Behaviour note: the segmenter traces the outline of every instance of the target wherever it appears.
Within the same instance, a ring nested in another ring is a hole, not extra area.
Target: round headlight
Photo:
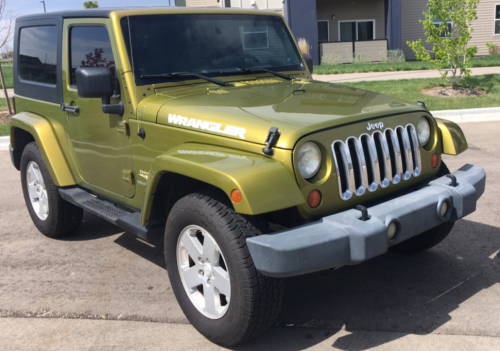
[[[426,117],[421,117],[418,123],[418,129],[417,127],[418,137],[419,141],[422,146],[424,146],[429,142],[430,138],[431,130],[430,125]]]
[[[322,160],[321,152],[319,148],[315,143],[311,142],[306,142],[300,147],[298,154],[298,168],[300,173],[305,179],[309,179],[315,176],[319,170],[321,165],[321,158]]]

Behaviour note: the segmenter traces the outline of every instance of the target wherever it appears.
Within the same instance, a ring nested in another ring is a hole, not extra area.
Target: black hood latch
[[[276,127],[271,127],[269,131],[269,133],[265,141],[266,145],[266,147],[262,149],[262,150],[265,155],[272,156],[274,155],[274,151],[273,148],[277,143],[280,137],[281,133],[278,132],[278,128]]]

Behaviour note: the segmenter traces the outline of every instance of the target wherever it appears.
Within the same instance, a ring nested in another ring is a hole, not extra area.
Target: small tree
[[[468,45],[473,29],[470,24],[477,19],[477,5],[480,0],[429,0],[428,5],[428,11],[424,13],[424,20],[419,20],[423,26],[428,43],[433,43],[433,48],[434,58],[426,49],[422,40],[407,43],[415,53],[418,60],[431,62],[439,71],[443,78],[450,82],[455,90],[457,81],[462,78],[470,76],[470,62],[477,51],[477,47]]]
[[[6,9],[6,0],[0,0],[0,52],[4,49],[12,37],[13,33],[14,16],[12,10]],[[12,110],[6,87],[2,68],[0,63],[0,78],[4,92],[7,104],[8,109],[10,114],[12,114]]]
[[[99,7],[98,2],[99,1],[85,1],[83,4],[84,8],[87,9],[93,8],[97,8]]]

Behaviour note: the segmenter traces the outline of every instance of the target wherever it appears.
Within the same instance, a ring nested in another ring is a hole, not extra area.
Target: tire
[[[23,193],[27,208],[33,222],[38,230],[48,237],[53,238],[62,236],[76,231],[82,222],[83,209],[69,203],[62,199],[58,191],[58,187],[54,184],[38,147],[34,141],[25,147],[21,159],[21,181]]]
[[[446,238],[453,228],[455,222],[453,219],[446,222],[426,231],[421,234],[400,243],[391,247],[390,250],[400,253],[409,254],[418,253],[429,249],[438,244]],[[451,172],[443,161],[442,163],[436,177],[441,177]]]
[[[209,340],[222,346],[231,347],[256,337],[271,327],[278,315],[282,303],[283,289],[282,280],[263,276],[256,269],[246,245],[246,238],[259,235],[259,231],[249,220],[238,214],[223,200],[207,193],[195,193],[186,196],[178,201],[173,207],[169,215],[165,231],[165,252],[167,268],[171,285],[177,300],[187,318],[195,328]]]

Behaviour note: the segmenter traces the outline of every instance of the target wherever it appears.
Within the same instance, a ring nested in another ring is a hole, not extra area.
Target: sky
[[[40,0],[6,0],[6,10],[12,10],[15,15],[18,16],[39,13],[44,11],[43,4]],[[169,2],[173,7],[174,3],[174,0],[98,0],[99,7],[119,7],[132,6],[130,7],[139,6],[169,6]],[[64,10],[83,9],[83,2],[86,0],[45,0],[45,4],[47,12]],[[12,39],[9,45],[12,46]]]

